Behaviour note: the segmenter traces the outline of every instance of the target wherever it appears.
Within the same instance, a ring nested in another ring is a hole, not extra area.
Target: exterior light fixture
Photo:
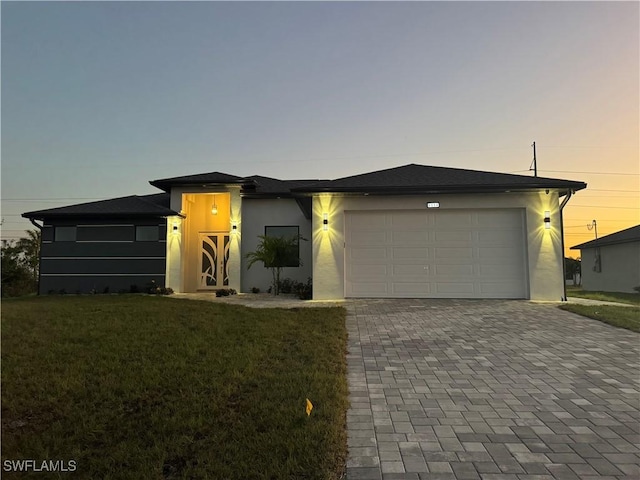
[[[214,201],[211,210],[212,215],[217,215],[218,213],[218,209],[216,204],[215,195],[214,196]]]
[[[426,204],[427,208],[439,208],[440,206],[439,202],[429,202]]]
[[[233,221],[231,227],[233,235],[234,233],[235,235],[238,231],[237,229],[238,227],[237,222],[235,221]]]
[[[551,228],[550,211],[545,211],[544,222],[545,229],[549,229]]]
[[[328,215],[327,213],[323,213],[323,231],[327,231],[328,229]]]
[[[179,224],[176,222],[175,221],[172,225],[172,232],[174,235],[178,235],[179,233]]]

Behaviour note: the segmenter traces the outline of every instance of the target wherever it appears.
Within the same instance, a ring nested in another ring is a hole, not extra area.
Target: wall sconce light
[[[545,229],[549,229],[551,228],[550,211],[545,211],[544,222]]]
[[[323,213],[323,231],[327,231],[328,229],[328,215],[327,213]]]
[[[218,213],[218,209],[216,203],[216,199],[215,201],[216,196],[214,194],[214,201],[211,210],[212,215],[217,215]]]
[[[238,232],[238,226],[236,221],[233,221],[231,225],[231,233],[233,234],[237,234]]]
[[[175,235],[179,235],[179,224],[176,222],[175,221],[172,225],[172,234]]]

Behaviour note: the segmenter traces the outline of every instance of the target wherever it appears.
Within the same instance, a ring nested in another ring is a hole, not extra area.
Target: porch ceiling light
[[[214,196],[214,200],[211,211],[212,215],[217,215],[218,213],[218,209],[216,204],[215,195]]]
[[[549,229],[551,228],[550,211],[545,211],[544,218],[544,223],[545,229]]]

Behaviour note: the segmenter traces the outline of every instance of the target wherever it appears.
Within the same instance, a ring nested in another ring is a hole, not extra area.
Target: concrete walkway
[[[640,335],[563,311],[554,305],[515,301],[437,300],[358,300],[347,302],[349,342],[348,371],[351,405],[347,420],[349,454],[347,479],[402,479],[463,480],[640,479]]]
[[[586,305],[605,305],[627,307],[637,307],[637,305],[626,303],[603,301],[590,299],[578,297],[567,297],[567,303],[572,303]]]
[[[251,294],[253,293],[243,293],[222,297],[216,297],[214,292],[199,292],[197,293],[173,293],[169,298],[209,301],[213,302],[240,305],[255,308],[305,308],[322,307],[345,306],[347,301],[343,299],[335,300],[301,300],[293,294],[281,294],[277,296],[266,293]]]

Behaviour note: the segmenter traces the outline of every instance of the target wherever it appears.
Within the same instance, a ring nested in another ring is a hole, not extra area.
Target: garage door
[[[400,211],[345,211],[345,297],[460,298],[527,298],[526,268],[523,211],[519,209],[500,210]]]

